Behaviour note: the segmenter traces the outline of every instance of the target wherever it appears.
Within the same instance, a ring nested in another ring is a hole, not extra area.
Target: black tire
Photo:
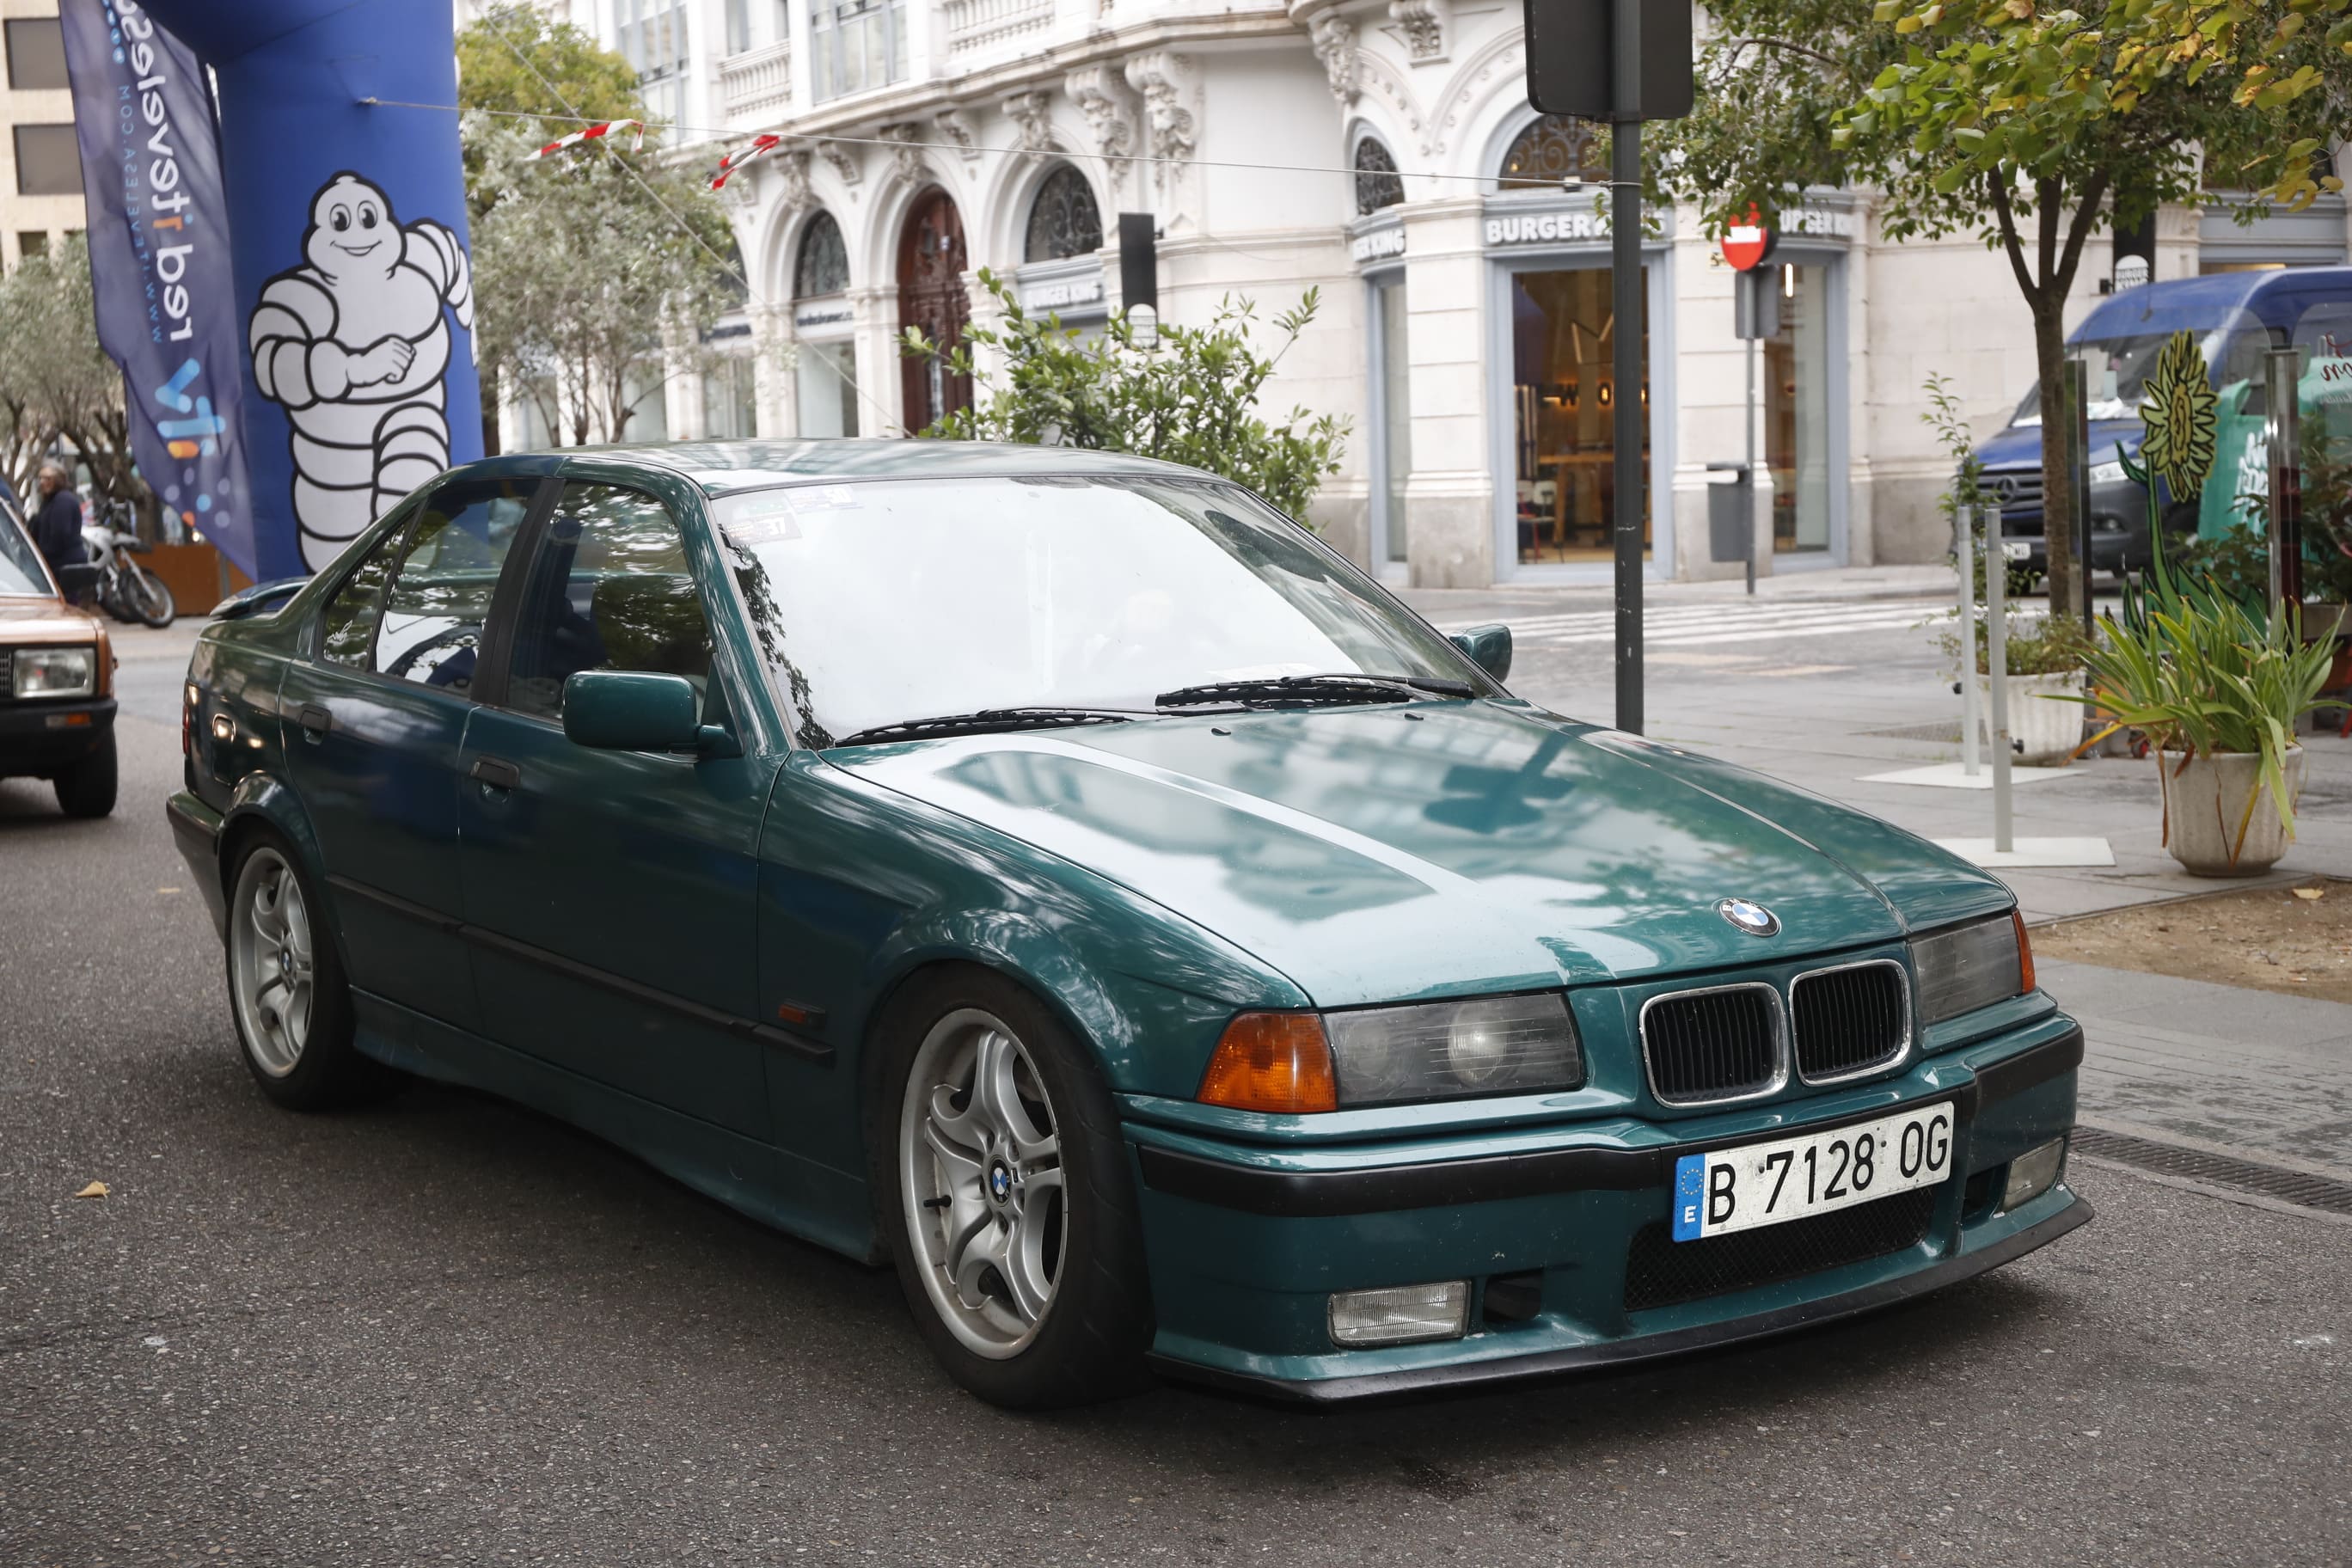
[[[274,831],[253,830],[236,844],[228,879],[228,931],[225,948],[232,1019],[245,1063],[264,1093],[279,1106],[301,1111],[328,1110],[377,1100],[398,1089],[406,1077],[359,1052],[354,1042],[354,1015],[323,900],[294,847]],[[250,962],[258,933],[252,926],[253,880],[270,871],[289,878],[299,890],[310,933],[310,992],[300,1040],[289,1061],[282,1048],[269,1049],[261,1024],[242,989],[240,965]]]
[[[1134,1391],[1150,1382],[1142,1363],[1155,1329],[1139,1215],[1115,1108],[1090,1051],[1034,994],[1003,976],[977,966],[954,965],[920,973],[892,999],[876,1026],[868,1081],[866,1136],[877,1225],[920,1332],[942,1367],[963,1387],[993,1404],[1013,1409],[1039,1409],[1096,1402]],[[900,1144],[910,1074],[925,1040],[945,1022],[971,1010],[984,1011],[1011,1028],[1049,1100],[1059,1147],[1063,1228],[1053,1294],[1022,1349],[996,1357],[975,1352],[949,1326],[924,1279],[929,1265],[906,1199]]]
[[[169,587],[155,574],[132,561],[126,568],[124,597],[140,622],[152,628],[161,629],[172,625],[176,616],[175,602]]]
[[[101,818],[110,814],[117,804],[119,774],[115,738],[110,730],[89,753],[53,777],[53,786],[59,807],[69,817],[88,819]]]

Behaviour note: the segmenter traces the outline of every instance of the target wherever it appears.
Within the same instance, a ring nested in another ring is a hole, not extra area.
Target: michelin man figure
[[[306,260],[268,280],[251,318],[247,338],[259,392],[284,407],[292,428],[293,498],[305,562],[315,572],[394,502],[448,467],[450,449],[443,380],[452,348],[444,303],[470,332],[473,312],[468,257],[451,229],[427,219],[399,226],[385,192],[356,173],[335,174],[315,195],[302,245]]]

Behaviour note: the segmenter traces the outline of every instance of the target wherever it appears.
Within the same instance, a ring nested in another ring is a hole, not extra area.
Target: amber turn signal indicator
[[[2020,966],[2019,994],[2028,994],[2035,989],[2036,978],[2034,964],[2028,931],[2023,922],[2021,910],[2013,909],[2011,914],[2012,923],[2015,931]]]
[[[1239,1015],[1225,1028],[1201,1082],[1198,1098],[1202,1103],[1278,1115],[1330,1111],[1337,1108],[1336,1085],[1329,1047],[1319,1017],[1310,1013],[1255,1012]]]

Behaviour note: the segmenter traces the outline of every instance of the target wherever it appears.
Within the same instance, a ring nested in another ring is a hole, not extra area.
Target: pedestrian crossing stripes
[[[1948,606],[1941,597],[1891,601],[1859,601],[1801,604],[1740,603],[1680,604],[1644,608],[1643,645],[1652,648],[1687,646],[1720,647],[1798,637],[1813,637],[1902,629],[1921,624]],[[1600,610],[1505,618],[1518,647],[1568,647],[1587,644],[1609,645],[1614,641],[1614,612]]]

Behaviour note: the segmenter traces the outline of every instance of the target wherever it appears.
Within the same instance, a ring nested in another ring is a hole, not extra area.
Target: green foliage
[[[1937,500],[1938,510],[1947,522],[1947,537],[1956,534],[1958,511],[1962,506],[1974,506],[1971,526],[1975,542],[1973,599],[1979,607],[1988,604],[1986,535],[1988,521],[1996,510],[1984,488],[1982,463],[1976,452],[1961,404],[1948,378],[1932,371],[1922,384],[1930,406],[1920,415],[1921,422],[1929,426],[1953,463],[1953,479]],[[2010,566],[2003,587],[2011,604],[2032,594],[2033,574],[2021,567]],[[1948,549],[1944,558],[1958,566],[1957,551]]]
[[[2304,547],[2304,598],[2332,603],[2352,603],[2352,458],[2344,454],[2340,434],[2316,410],[2307,410],[2301,425],[2299,459]],[[2269,494],[2251,492],[2239,497],[2239,509],[2249,523],[2220,542],[2197,541],[2198,550],[2210,549],[2210,556],[2200,553],[2194,570],[2227,571],[2234,581],[2250,580],[2256,585],[2248,602],[2260,602],[2267,595]]]
[[[38,463],[61,444],[77,451],[100,489],[134,503],[143,531],[152,531],[157,510],[156,498],[134,469],[121,371],[99,345],[86,237],[76,232],[48,253],[26,256],[0,282],[0,460],[20,497],[33,498]]]
[[[536,5],[517,3],[489,10],[457,33],[456,39],[459,107],[517,132],[518,156],[582,126],[578,120],[537,118],[569,104],[588,121],[645,116],[635,69],[622,55],[600,47],[591,34],[570,23],[553,20]],[[504,184],[483,178],[489,174],[487,147],[480,137],[468,137],[463,153],[470,215],[478,223]],[[586,148],[575,156],[596,156],[598,150]]]
[[[2254,528],[2235,525],[2218,539],[2192,538],[2168,545],[2167,552],[2175,569],[2191,578],[2210,584],[2221,594],[2242,605],[2258,606],[2267,602],[2269,552],[2266,541]]]
[[[2095,637],[2076,616],[2042,616],[2030,620],[2010,619],[2003,646],[2006,673],[2012,676],[2078,673],[2085,668],[2090,655],[2099,647]],[[1977,675],[1990,674],[1990,627],[1980,624],[1973,667]],[[1961,636],[1956,627],[1937,635],[1945,657],[1957,667],[1961,661]]]
[[[974,405],[948,415],[921,434],[933,437],[1064,446],[1130,453],[1197,468],[1237,481],[1301,521],[1321,480],[1337,470],[1348,427],[1344,421],[1296,407],[1277,425],[1257,414],[1259,393],[1289,346],[1311,321],[1320,302],[1316,289],[1270,323],[1280,341],[1270,354],[1254,345],[1255,308],[1249,300],[1225,298],[1205,325],[1161,327],[1155,349],[1139,349],[1125,315],[1112,318],[1100,337],[1088,341],[1051,315],[1026,312],[1006,282],[984,268],[978,278],[1003,311],[1001,323],[967,326],[961,342],[946,351],[910,327],[900,347],[907,356],[940,360],[950,373],[974,377]]]
[[[535,404],[550,429],[575,443],[625,440],[642,395],[657,395],[667,367],[698,353],[703,332],[737,300],[741,286],[721,259],[735,254],[731,232],[717,199],[695,174],[615,148],[589,148],[566,158],[523,162],[539,139],[513,124],[470,113],[462,123],[468,146],[482,153],[487,210],[474,226],[474,278],[479,303],[476,341],[479,369]]]
[[[2250,816],[2266,788],[2287,836],[2294,834],[2294,804],[2287,795],[2284,771],[2296,721],[2314,709],[2334,657],[2330,640],[2303,641],[2298,605],[2260,618],[2226,595],[2189,592],[2147,606],[2134,625],[2112,615],[2103,617],[2106,644],[2087,655],[2097,693],[2082,700],[2100,705],[2113,721],[2105,733],[2126,726],[2142,730],[2158,750],[2210,757],[2230,752],[2259,754],[2262,786],[2251,794],[2234,841],[2242,847]]]

